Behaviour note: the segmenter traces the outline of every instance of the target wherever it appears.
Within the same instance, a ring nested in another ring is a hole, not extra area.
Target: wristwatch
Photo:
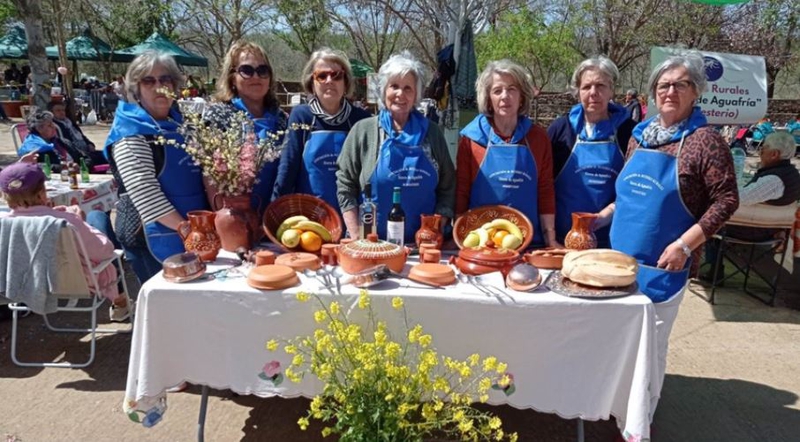
[[[679,245],[681,248],[683,252],[687,257],[691,257],[692,251],[690,247],[688,245],[683,239],[679,237],[676,241]]]

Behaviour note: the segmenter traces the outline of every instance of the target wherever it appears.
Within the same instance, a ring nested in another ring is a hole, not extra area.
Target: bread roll
[[[638,264],[634,258],[624,253],[609,249],[592,249],[583,251],[576,251],[567,253],[563,261],[562,272],[564,276],[577,283],[600,288],[613,287],[622,287],[630,285],[635,281],[638,270]]]

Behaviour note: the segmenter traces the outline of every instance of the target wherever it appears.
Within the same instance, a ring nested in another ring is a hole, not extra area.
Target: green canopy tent
[[[27,43],[27,39],[24,28],[19,26],[11,26],[7,34],[0,38],[0,58],[22,59],[27,57],[28,46]]]
[[[351,58],[349,60],[355,78],[366,78],[367,74],[374,71],[372,67],[360,60]]]
[[[192,53],[180,47],[159,33],[155,32],[143,42],[134,46],[116,51],[117,54],[136,56],[148,50],[156,50],[167,53],[173,56],[178,64],[189,66],[197,66],[208,67],[208,59]]]
[[[72,60],[101,61],[124,62],[129,62],[133,60],[134,56],[129,54],[122,54],[113,51],[111,47],[105,42],[97,37],[88,29],[80,35],[68,41],[65,46],[67,59]],[[53,58],[58,59],[58,46],[47,46],[46,51],[48,58]]]

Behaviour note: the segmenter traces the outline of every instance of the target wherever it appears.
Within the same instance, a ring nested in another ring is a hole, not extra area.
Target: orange
[[[305,251],[314,253],[320,250],[322,245],[322,240],[320,236],[316,233],[312,231],[304,231],[300,236],[300,247]]]
[[[504,237],[509,234],[509,232],[505,230],[499,229],[498,228],[492,237],[492,240],[494,244],[499,246],[501,244]]]

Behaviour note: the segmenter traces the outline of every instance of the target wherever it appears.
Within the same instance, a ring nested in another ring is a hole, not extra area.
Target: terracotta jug
[[[441,249],[443,242],[443,234],[441,230],[442,216],[438,214],[429,215],[421,214],[421,226],[415,235],[415,242],[418,249],[422,243],[427,242],[436,243],[436,248]]]
[[[179,224],[177,231],[183,241],[186,252],[193,252],[199,255],[204,262],[210,262],[215,260],[220,249],[221,245],[220,239],[214,227],[215,213],[210,211],[201,210],[187,212],[188,221],[184,221]]]
[[[218,194],[214,196],[214,207],[220,207],[219,201],[222,200],[222,208],[217,210],[215,224],[217,232],[221,240],[222,248],[227,251],[234,252],[239,249],[251,250],[256,241],[261,238],[262,232],[258,215],[251,207],[251,195],[247,194],[234,196]]]
[[[592,249],[597,247],[597,241],[593,228],[597,215],[592,213],[580,212],[572,212],[572,229],[565,235],[564,245],[567,249],[580,250]]]

